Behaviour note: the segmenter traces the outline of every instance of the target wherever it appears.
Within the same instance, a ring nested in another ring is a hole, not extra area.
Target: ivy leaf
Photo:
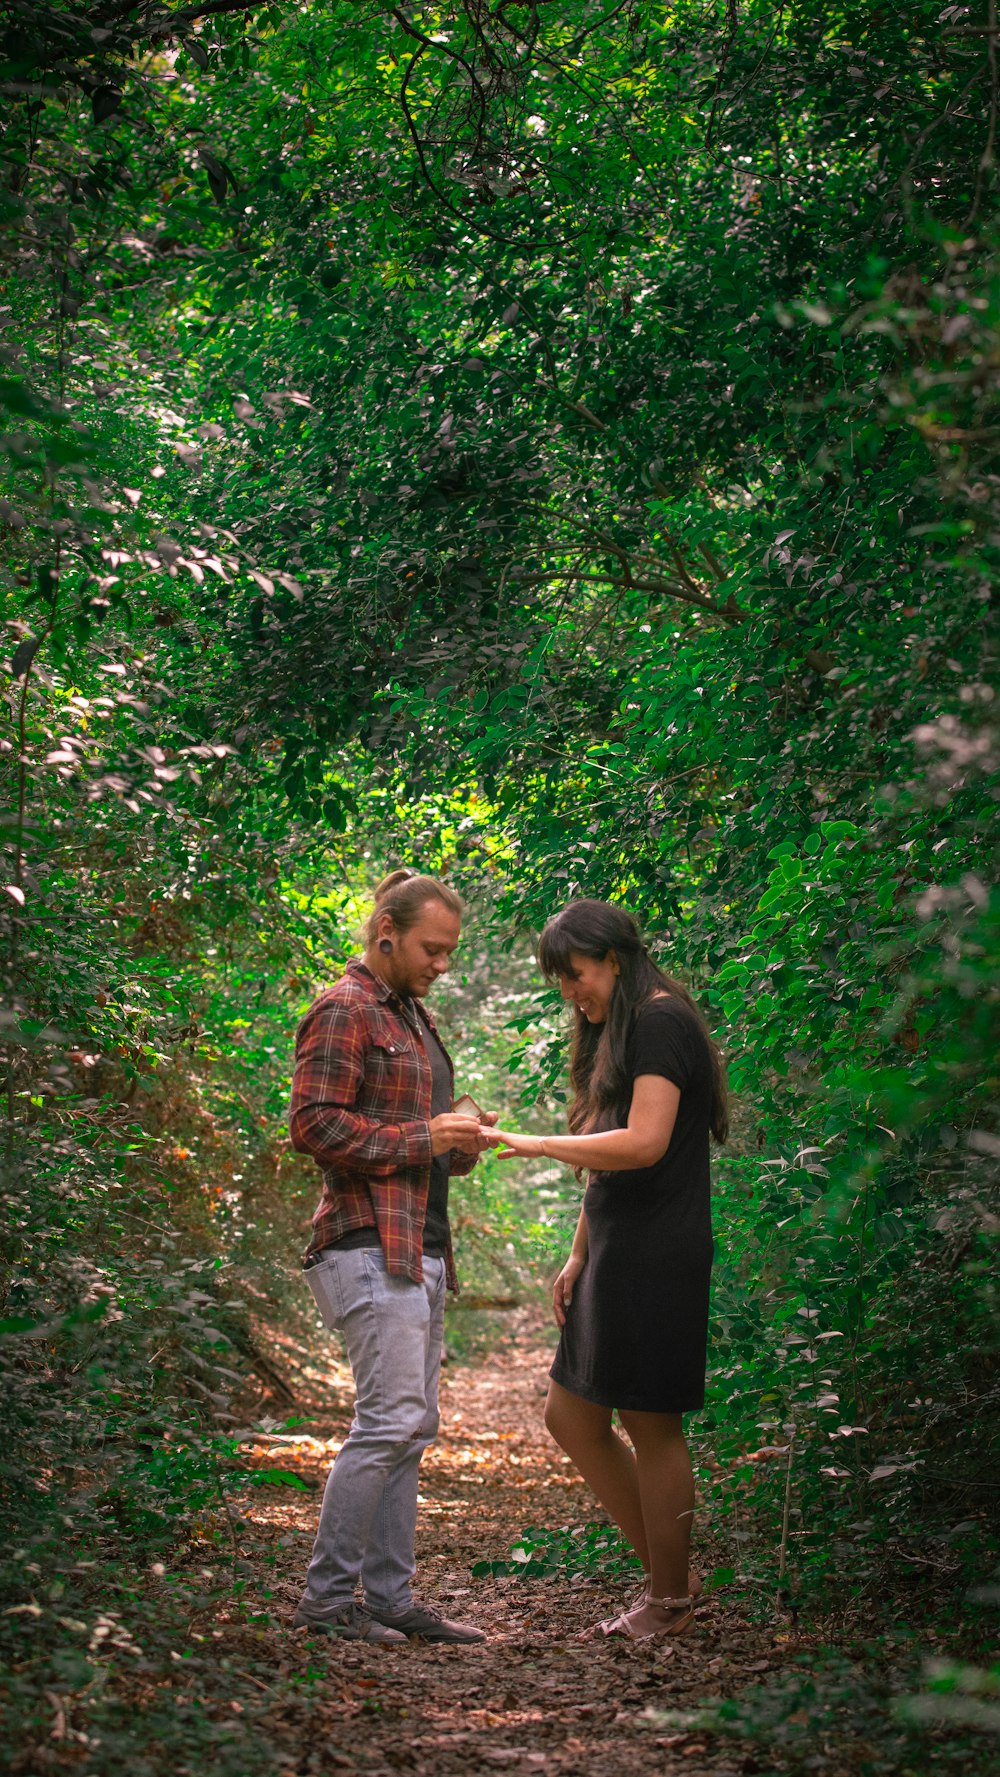
[[[109,84],[104,84],[95,89],[91,96],[91,100],[94,122],[99,124],[105,121],[119,110],[123,99],[123,90]]]
[[[235,181],[228,169],[211,151],[199,145],[197,152],[206,172],[212,194],[217,204],[222,205],[225,201],[230,183],[236,189]]]
[[[41,643],[41,638],[36,635],[30,635],[23,638],[15,650],[10,662],[10,669],[12,676],[16,679],[25,675],[30,667]]]

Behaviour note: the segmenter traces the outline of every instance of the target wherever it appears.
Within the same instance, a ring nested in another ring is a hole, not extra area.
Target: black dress
[[[699,1408],[704,1402],[710,1276],[713,1253],[710,1206],[709,1128],[713,1089],[712,1055],[698,1019],[684,1003],[671,996],[652,999],[639,1012],[627,1047],[630,1078],[651,1073],[669,1079],[680,1088],[680,1101],[669,1147],[661,1160],[647,1169],[591,1174],[584,1200],[589,1245],[587,1261],[575,1287],[550,1376],[562,1387],[590,1402],[612,1408],[678,1413]]]

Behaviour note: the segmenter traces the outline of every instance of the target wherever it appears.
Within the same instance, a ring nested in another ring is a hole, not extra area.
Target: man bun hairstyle
[[[459,895],[438,877],[422,874],[411,868],[400,868],[388,874],[376,887],[373,910],[365,926],[366,941],[371,945],[376,938],[378,920],[384,914],[390,915],[396,929],[402,933],[412,927],[429,901],[438,900],[450,911],[461,917],[465,906]]]

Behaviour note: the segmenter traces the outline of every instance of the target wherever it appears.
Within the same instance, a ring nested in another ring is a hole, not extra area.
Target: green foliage
[[[10,2],[0,20],[3,311],[0,538],[7,644],[3,910],[4,1180],[0,1506],[4,1535],[44,1556],[66,1535],[161,1548],[209,1511],[249,1389],[286,1387],[265,1350],[268,1322],[312,1336],[294,1273],[314,1183],[284,1147],[283,1116],[295,1016],[349,951],[368,887],[387,862],[446,867],[477,907],[468,968],[448,1004],[463,1080],[505,1104],[518,1089],[540,1125],[563,1111],[562,1032],[526,961],[531,930],[573,893],[625,900],[710,1011],[736,1086],[736,1139],[718,1164],[718,1260],[711,1385],[698,1466],[740,1584],[855,1595],[929,1545],[954,1591],[983,1563],[995,1439],[998,972],[996,857],[997,344],[1000,340],[992,14],[863,4],[496,7],[362,4],[139,12]],[[472,1289],[516,1294],[556,1256],[578,1192],[560,1173],[491,1166],[459,1185],[455,1201]]]
[[[733,1699],[710,1699],[696,1712],[654,1710],[655,1725],[679,1738],[713,1736],[745,1746],[754,1758],[766,1755],[774,1772],[800,1773],[816,1769],[819,1757],[831,1768],[857,1768],[872,1772],[907,1772],[925,1768],[929,1761],[939,1768],[979,1772],[991,1755],[989,1706],[975,1693],[993,1690],[992,1674],[935,1661],[926,1673],[932,1688],[913,1700],[897,1692],[899,1645],[872,1643],[849,1659],[828,1650],[799,1658],[792,1669],[749,1686]],[[956,1688],[965,1692],[966,1711],[913,1707]]]
[[[472,1572],[476,1577],[488,1575],[520,1578],[603,1579],[617,1580],[641,1575],[641,1565],[613,1526],[596,1522],[558,1529],[528,1528],[512,1547],[509,1559],[482,1561],[473,1565]]]
[[[1000,1732],[1000,1666],[987,1669],[960,1662],[940,1659],[926,1662],[923,1688],[917,1694],[898,1699],[896,1710],[903,1721],[941,1723],[951,1727],[980,1729],[997,1736]]]

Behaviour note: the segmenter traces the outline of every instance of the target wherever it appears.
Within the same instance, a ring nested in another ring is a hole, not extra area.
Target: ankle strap
[[[656,1605],[666,1609],[676,1609],[690,1607],[694,1601],[693,1596],[675,1597],[677,1598],[665,1597],[658,1598],[648,1594],[645,1603]]]

